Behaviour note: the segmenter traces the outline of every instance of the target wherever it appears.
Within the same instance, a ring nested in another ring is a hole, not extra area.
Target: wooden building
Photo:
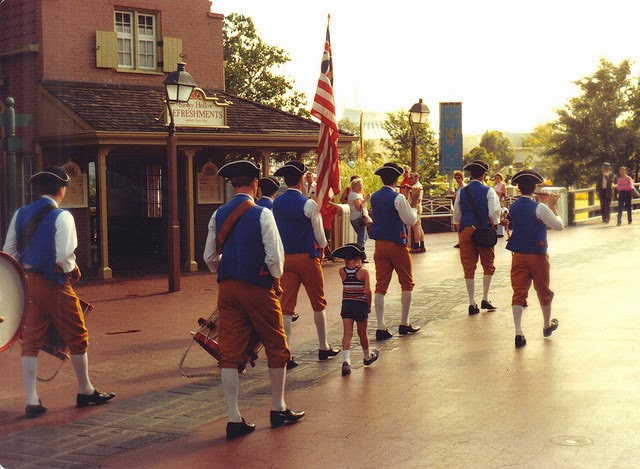
[[[15,130],[22,144],[17,154],[19,182],[18,205],[30,202],[35,196],[25,181],[37,169],[53,164],[64,165],[73,178],[64,204],[75,216],[79,240],[78,263],[83,271],[104,279],[129,271],[160,272],[166,269],[167,247],[167,123],[163,81],[183,61],[198,86],[189,104],[176,110],[178,169],[177,193],[180,231],[180,264],[183,271],[196,271],[200,267],[208,220],[215,209],[227,199],[229,190],[215,172],[225,162],[248,154],[262,164],[264,173],[269,174],[270,156],[275,152],[292,152],[298,155],[317,149],[319,124],[224,93],[222,15],[210,12],[210,0],[64,0],[13,0],[0,4],[0,98],[4,106],[6,96],[14,98],[21,126]],[[0,240],[4,240],[9,214],[5,212]],[[345,133],[340,143],[345,145],[357,138]]]

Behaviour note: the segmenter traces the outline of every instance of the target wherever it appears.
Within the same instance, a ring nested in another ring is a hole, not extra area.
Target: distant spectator
[[[609,223],[611,211],[611,204],[613,197],[613,181],[614,177],[611,169],[611,165],[606,161],[602,166],[601,173],[596,176],[595,181],[596,192],[597,192],[600,203],[601,211],[601,215],[603,223]]]
[[[303,186],[304,195],[309,198],[315,200],[317,195],[316,192],[316,183],[314,180],[314,174],[308,171],[305,175],[305,180]]]
[[[501,205],[504,207],[504,203],[506,195],[506,187],[504,183],[504,176],[500,173],[496,173],[494,176],[494,189],[497,195]],[[497,229],[497,233],[498,237],[503,237],[505,229],[504,225],[498,225]]]
[[[623,210],[626,208],[627,212],[628,224],[632,224],[632,212],[631,201],[634,188],[634,181],[631,177],[627,175],[627,168],[623,165],[619,171],[620,176],[617,181],[616,188],[618,192],[618,209],[617,226],[621,226],[622,214]]]
[[[368,217],[368,212],[365,205],[370,196],[365,196],[363,186],[363,181],[361,178],[357,178],[351,181],[351,190],[348,197],[348,202],[350,209],[350,222],[357,234],[357,245],[359,249],[364,250],[365,243],[367,238],[367,227],[365,222]]]
[[[340,197],[340,203],[343,204],[347,204],[348,202],[348,197],[350,193],[351,189],[351,182],[355,179],[360,178],[360,176],[358,175],[352,175],[350,178],[350,184],[345,188]]]
[[[417,172],[410,172],[411,184],[411,188],[409,196],[409,202],[411,207],[416,209],[417,215],[417,221],[411,228],[412,249],[411,250],[412,253],[420,253],[427,252],[424,243],[424,232],[422,226],[421,216],[422,210],[422,202],[424,191]]]

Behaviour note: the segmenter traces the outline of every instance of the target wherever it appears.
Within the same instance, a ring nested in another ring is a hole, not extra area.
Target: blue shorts
[[[362,322],[368,320],[369,310],[369,306],[367,302],[359,301],[351,301],[347,300],[342,302],[341,318],[346,319],[352,319],[356,322]]]

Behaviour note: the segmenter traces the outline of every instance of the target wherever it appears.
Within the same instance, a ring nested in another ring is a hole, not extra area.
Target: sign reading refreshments
[[[216,97],[208,98],[202,89],[195,88],[188,102],[184,103],[174,102],[171,103],[171,109],[173,113],[175,126],[180,127],[221,128],[228,128],[227,123],[227,106],[231,103],[224,100],[220,100]],[[169,116],[166,112],[165,124],[169,126]]]

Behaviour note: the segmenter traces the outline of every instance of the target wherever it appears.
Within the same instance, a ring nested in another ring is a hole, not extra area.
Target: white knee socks
[[[512,311],[515,329],[515,335],[524,335],[521,326],[521,322],[523,310],[523,307],[519,305],[513,305],[512,307]]]
[[[412,297],[412,291],[401,291],[401,306],[402,308],[401,319],[400,325],[409,325],[409,313]]]
[[[71,354],[71,360],[77,379],[79,387],[79,393],[81,394],[90,395],[94,393],[95,389],[90,380],[88,373],[88,357],[87,352],[83,354]]]
[[[285,333],[287,341],[287,345],[291,351],[292,343],[292,316],[290,315],[283,315],[283,321]]]
[[[281,368],[269,368],[269,375],[271,384],[272,410],[277,411],[283,411],[287,408],[284,397],[285,384],[286,380],[286,367]]]
[[[330,348],[327,340],[326,327],[326,317],[325,310],[320,311],[314,311],[314,321],[316,326],[318,338],[319,346],[319,350],[329,350]]]
[[[465,279],[465,282],[468,294],[469,300],[469,304],[473,306],[473,305],[477,304],[475,302],[474,293],[475,295],[474,288],[474,279],[472,278],[470,279]]]
[[[39,405],[39,400],[36,389],[37,377],[37,357],[31,356],[22,356],[22,367],[23,379],[26,391],[26,405]]]
[[[492,275],[483,275],[483,299],[484,301],[488,301],[488,294],[492,278]]]
[[[384,320],[384,295],[380,293],[375,293],[374,298],[374,304],[376,315],[377,322],[378,326],[377,329],[386,331],[387,327]]]
[[[542,312],[544,321],[544,328],[546,328],[550,326],[551,311],[551,304],[547,304],[549,305],[541,305]]]
[[[238,406],[238,402],[239,379],[238,370],[234,368],[221,368],[221,385],[225,399],[226,399],[228,410],[228,422],[241,422],[242,418]]]

